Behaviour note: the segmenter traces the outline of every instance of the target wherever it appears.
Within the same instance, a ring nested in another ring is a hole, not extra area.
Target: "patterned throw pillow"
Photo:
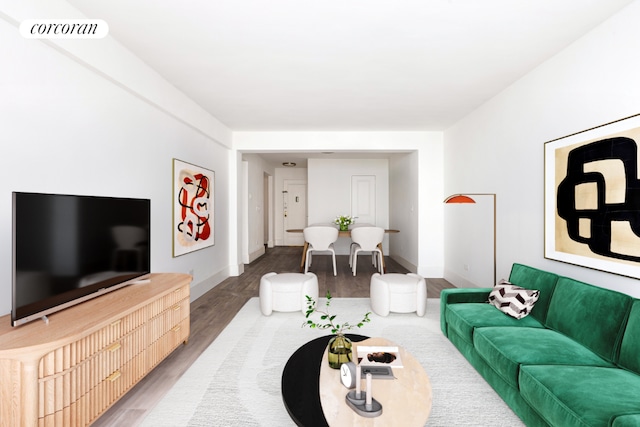
[[[515,318],[520,319],[528,315],[533,308],[539,297],[539,290],[528,290],[517,286],[502,279],[493,289],[490,293],[488,302],[493,305],[506,314]]]

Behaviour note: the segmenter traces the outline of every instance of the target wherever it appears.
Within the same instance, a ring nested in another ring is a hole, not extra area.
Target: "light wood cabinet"
[[[90,424],[182,343],[187,343],[190,329],[190,276],[184,273],[152,274],[149,283],[131,285],[48,316],[50,322],[35,321],[15,328],[11,327],[10,316],[0,317],[0,427],[29,426],[85,426]]]

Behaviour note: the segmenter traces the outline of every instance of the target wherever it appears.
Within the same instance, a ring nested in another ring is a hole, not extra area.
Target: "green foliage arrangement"
[[[346,228],[347,227],[355,222],[355,218],[353,218],[350,216],[337,216],[335,220],[334,219],[334,223],[338,225],[342,228]]]
[[[326,298],[325,310],[321,310],[316,307],[316,301],[308,295],[306,297],[307,301],[306,322],[303,323],[302,327],[307,326],[311,328],[324,329],[330,329],[332,334],[342,335],[347,331],[356,328],[360,328],[366,323],[370,322],[370,317],[371,312],[367,312],[359,323],[355,324],[350,324],[348,321],[341,324],[334,322],[337,315],[330,315],[329,310],[332,297],[330,291],[327,291]],[[315,312],[320,313],[320,321],[315,322],[309,318]]]

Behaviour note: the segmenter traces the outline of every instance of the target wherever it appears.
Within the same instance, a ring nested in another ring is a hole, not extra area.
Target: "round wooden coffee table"
[[[282,380],[282,391],[285,407],[296,424],[302,426],[386,426],[391,425],[414,426],[424,426],[430,413],[432,402],[432,391],[429,379],[419,362],[406,350],[383,338],[369,338],[358,335],[348,335],[354,343],[354,358],[357,353],[357,345],[376,346],[398,346],[404,368],[393,368],[394,380],[374,380],[372,396],[382,404],[383,410],[380,416],[373,418],[360,417],[346,404],[345,397],[348,391],[341,383],[339,370],[329,368],[326,349],[330,336],[318,338],[300,347],[291,357],[284,368]]]

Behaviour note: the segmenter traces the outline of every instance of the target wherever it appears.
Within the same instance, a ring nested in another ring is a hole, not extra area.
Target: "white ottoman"
[[[426,282],[423,277],[412,273],[405,274],[391,273],[382,275],[376,273],[371,277],[370,286],[370,299],[373,312],[381,316],[388,316],[389,312],[404,313],[416,312],[417,316],[424,316],[426,312],[427,294]]]
[[[289,312],[300,310],[305,315],[308,306],[306,296],[308,295],[317,302],[318,298],[318,285],[317,276],[313,273],[286,273],[278,274],[271,272],[262,276],[260,283],[259,294],[261,311],[266,316],[271,315],[272,311]]]

